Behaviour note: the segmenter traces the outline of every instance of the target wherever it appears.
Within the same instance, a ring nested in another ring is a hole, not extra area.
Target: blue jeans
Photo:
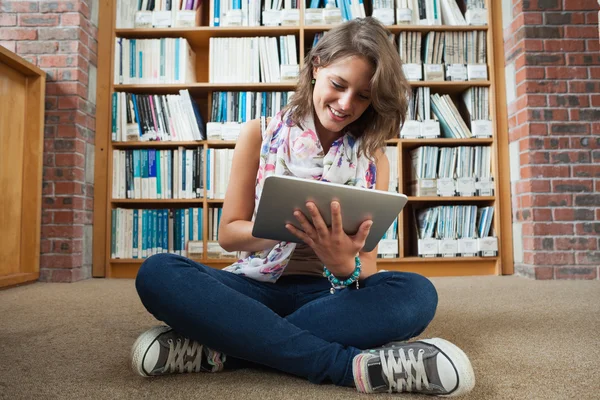
[[[417,274],[397,272],[381,272],[361,281],[358,291],[354,286],[330,293],[330,283],[324,277],[294,276],[281,277],[275,284],[257,281],[225,271],[211,268],[175,254],[157,254],[144,261],[136,277],[136,287],[142,302],[149,312],[181,334],[227,355],[225,369],[239,367],[248,361],[306,378],[314,383],[330,381],[337,385],[354,386],[352,360],[361,350],[379,346],[394,340],[405,340],[420,334],[433,319],[437,305],[437,292],[429,280]]]

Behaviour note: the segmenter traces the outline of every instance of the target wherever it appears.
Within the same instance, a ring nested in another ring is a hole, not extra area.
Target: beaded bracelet
[[[358,280],[360,275],[361,267],[361,263],[360,259],[357,254],[355,257],[355,269],[349,278],[341,281],[331,273],[325,265],[323,267],[323,276],[327,278],[330,282],[332,286],[329,293],[334,294],[336,289],[341,289],[346,287],[350,285],[354,282],[356,282],[356,288],[359,289],[359,284]]]

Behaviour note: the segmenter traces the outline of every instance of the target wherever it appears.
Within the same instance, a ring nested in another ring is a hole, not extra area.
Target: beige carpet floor
[[[341,399],[392,398],[390,395],[361,395],[349,388],[311,384],[299,378],[266,370],[244,370],[218,374],[190,374],[147,379],[135,376],[128,367],[129,350],[137,335],[157,322],[145,310],[137,298],[132,280],[111,280],[96,279],[72,284],[34,284],[0,291],[0,399],[176,399]],[[600,399],[600,281],[534,281],[516,277],[469,277],[465,278],[434,278],[440,300],[437,316],[423,335],[444,337],[460,346],[470,356],[476,375],[476,388],[466,399]],[[412,395],[401,398],[422,399],[426,397]]]

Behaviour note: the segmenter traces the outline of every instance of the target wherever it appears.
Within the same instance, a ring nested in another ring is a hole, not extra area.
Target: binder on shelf
[[[439,250],[439,240],[434,238],[427,238],[423,239],[418,239],[418,256],[426,258],[434,257],[438,257],[440,253]]]
[[[409,8],[397,8],[396,11],[396,23],[400,25],[403,24],[412,24],[413,17],[412,16],[412,10]]]
[[[237,259],[237,252],[229,252],[225,250],[221,247],[217,241],[207,241],[207,258],[212,259]]]
[[[342,17],[342,13],[340,9],[341,8],[333,7],[331,8],[325,8],[323,11],[323,18],[325,22],[325,24],[332,25],[340,24],[343,20]]]
[[[456,180],[453,178],[437,178],[437,195],[444,197],[452,197],[456,195]]]
[[[488,14],[486,9],[482,8],[471,8],[467,10],[465,16],[468,25],[473,25],[477,26],[486,25],[488,22]]]
[[[440,129],[440,125],[438,121],[434,120],[426,120],[421,122],[421,136],[428,139],[435,138],[439,138],[441,133]]]
[[[488,120],[471,120],[471,130],[473,137],[478,138],[491,138],[493,135],[493,130],[492,121]]]
[[[413,196],[437,196],[437,179],[418,179],[411,182],[411,192]]]
[[[412,63],[403,63],[402,67],[407,80],[412,81],[419,81],[423,80],[423,66],[422,64]]]
[[[481,177],[477,179],[475,184],[477,196],[494,196],[494,181],[493,177]]]
[[[400,137],[410,139],[416,139],[421,137],[421,122],[414,120],[406,120],[404,123],[400,132]]]
[[[475,185],[475,177],[459,177],[456,181],[456,191],[459,196],[466,197],[476,196],[475,195],[477,191]]]
[[[467,66],[464,64],[446,64],[446,79],[450,81],[467,81]]]
[[[135,14],[134,27],[137,28],[152,28],[153,24],[153,12],[151,11],[137,11]]]
[[[281,26],[298,26],[300,19],[300,10],[296,8],[284,8],[281,12],[280,22]]]
[[[202,258],[204,250],[203,240],[189,240],[187,244],[187,251],[188,257],[195,258]]]
[[[224,26],[243,26],[244,24],[244,15],[242,10],[240,9],[229,9],[223,18],[222,22]]]
[[[484,257],[493,257],[497,256],[498,252],[498,242],[497,237],[493,236],[488,237],[477,238],[477,249],[479,256]]]
[[[443,64],[424,64],[424,76],[425,80],[430,81],[445,81],[444,69]]]
[[[476,238],[459,238],[457,242],[458,242],[458,253],[463,257],[473,257],[478,255],[478,244]]]
[[[482,81],[488,80],[487,64],[467,64],[467,77],[469,81],[477,81],[484,80]]]
[[[280,10],[268,9],[267,9],[262,12],[262,17],[263,25],[266,26],[276,26],[280,25],[281,21],[281,15]]]
[[[381,239],[378,246],[378,252],[377,250],[378,255],[384,255],[397,256],[398,252],[398,239]]]
[[[458,239],[439,239],[439,252],[442,257],[456,257],[459,252],[458,247]]]
[[[298,79],[299,73],[299,65],[297,64],[281,64],[280,69],[280,73],[281,81],[284,82],[294,82]]]
[[[202,8],[200,7],[196,10],[183,10],[175,11],[174,24],[175,27],[191,27],[200,26],[200,22],[202,18]]]
[[[379,21],[384,25],[388,25],[389,26],[394,25],[395,21],[395,16],[394,9],[392,8],[374,8],[372,12],[372,16]]]
[[[325,24],[325,22],[323,14],[323,9],[321,8],[306,8],[305,10],[304,21],[304,25],[310,26],[311,25],[320,25]]]

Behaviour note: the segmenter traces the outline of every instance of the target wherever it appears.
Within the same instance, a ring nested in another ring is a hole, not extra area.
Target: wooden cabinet
[[[0,242],[0,287],[10,286],[39,279],[39,274],[43,145],[45,75],[43,71],[4,48],[0,46]]]

